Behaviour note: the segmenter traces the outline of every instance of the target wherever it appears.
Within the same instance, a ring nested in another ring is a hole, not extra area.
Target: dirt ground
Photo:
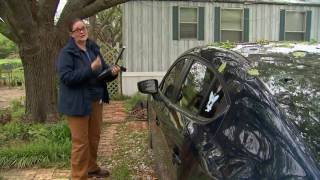
[[[12,100],[23,98],[25,95],[25,89],[22,87],[1,87],[0,85],[0,109],[8,107],[8,106]]]

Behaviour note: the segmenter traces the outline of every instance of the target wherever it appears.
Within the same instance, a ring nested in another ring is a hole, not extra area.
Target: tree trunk
[[[89,25],[90,23],[89,30],[89,38],[93,40],[94,41],[98,40],[97,39],[96,26],[96,15],[89,17]]]
[[[40,51],[35,55],[31,55],[20,50],[20,54],[22,61],[24,69],[26,98],[26,118],[28,121],[45,122],[54,122],[58,120],[58,116],[56,104],[57,104],[57,86],[55,78],[56,72],[55,70],[58,51],[59,51],[61,46],[57,39],[60,39],[52,32],[47,32],[41,33],[39,37],[41,46],[40,47]]]

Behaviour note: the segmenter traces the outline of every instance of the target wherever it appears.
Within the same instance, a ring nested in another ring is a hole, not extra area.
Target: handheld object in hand
[[[98,75],[97,79],[103,81],[107,77],[112,75],[112,67],[114,66],[110,66],[110,67],[104,70]],[[117,64],[122,55],[124,50],[125,50],[125,48],[124,46],[121,50],[120,54],[119,55],[116,60],[116,61],[114,65],[118,65]],[[126,70],[126,68],[122,66],[120,66],[121,71],[125,72]]]

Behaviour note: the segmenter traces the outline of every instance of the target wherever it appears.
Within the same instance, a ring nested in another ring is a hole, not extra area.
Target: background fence
[[[103,55],[106,62],[107,63],[111,65],[112,63],[113,65],[115,61],[119,54],[120,50],[119,45],[116,47],[112,47],[105,44],[102,44],[101,47],[101,51]],[[118,95],[122,95],[122,78],[121,73],[120,73],[117,78],[117,79],[109,83],[108,82],[108,87],[109,95],[112,97],[114,97]],[[121,58],[118,64],[121,65],[122,65],[122,60]]]

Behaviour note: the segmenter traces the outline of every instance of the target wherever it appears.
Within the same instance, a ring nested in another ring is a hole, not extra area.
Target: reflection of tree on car
[[[178,179],[317,179],[320,175],[318,166],[296,129],[285,117],[269,91],[259,79],[249,74],[250,64],[245,58],[233,52],[209,47],[202,47],[188,51],[178,59],[165,76],[158,89],[155,80],[147,80],[139,83],[139,91],[146,93],[156,92],[148,103],[150,113],[155,115],[149,119],[150,124],[158,123],[151,132],[155,130],[160,131],[165,135],[163,142],[167,143],[167,155],[162,157],[171,159],[171,161],[166,161],[166,165],[175,167],[168,170]],[[178,76],[170,75],[179,63],[180,71]],[[174,82],[170,96],[165,93],[170,82]],[[148,92],[143,86],[151,86],[156,88]],[[161,147],[154,145],[154,151]],[[153,135],[152,140],[159,139]],[[162,179],[168,179],[165,175]]]
[[[188,73],[186,78],[182,85],[181,90],[180,96],[178,101],[180,106],[190,111],[191,112],[197,112],[206,94],[207,88],[209,88],[209,84],[213,77],[213,73],[212,72],[207,70],[206,66],[202,66],[204,65],[198,63],[194,63],[191,67],[189,73]]]

